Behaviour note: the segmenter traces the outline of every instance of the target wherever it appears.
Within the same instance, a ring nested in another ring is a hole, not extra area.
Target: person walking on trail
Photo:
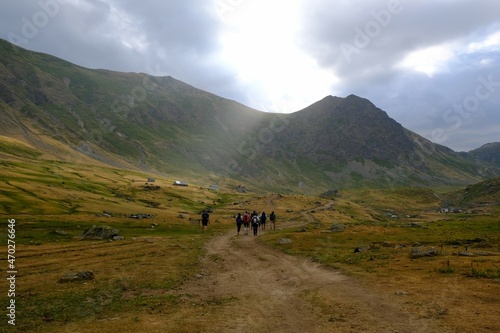
[[[273,210],[272,212],[269,217],[270,217],[271,227],[271,229],[275,229],[276,216]]]
[[[240,233],[241,227],[243,223],[243,219],[241,213],[238,213],[238,214],[236,218],[237,234],[238,236]]]
[[[248,235],[248,231],[250,226],[250,214],[247,212],[246,211],[244,215],[243,216],[244,235]]]
[[[265,231],[267,217],[265,212],[262,212],[261,217],[260,215],[260,220],[261,230]]]
[[[210,223],[209,219],[209,215],[207,211],[205,211],[202,213],[201,220],[203,231],[204,232],[205,232],[209,223]]]
[[[253,235],[256,236],[257,236],[259,226],[260,222],[260,219],[258,215],[253,215],[252,218],[251,223],[252,221]]]

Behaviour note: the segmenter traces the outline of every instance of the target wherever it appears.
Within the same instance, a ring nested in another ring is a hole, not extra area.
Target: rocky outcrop
[[[118,230],[110,227],[104,226],[96,226],[94,225],[93,227],[89,228],[82,233],[82,234],[77,237],[81,239],[102,240],[107,239],[114,240],[118,240],[123,239]]]
[[[70,283],[80,281],[84,281],[93,280],[94,278],[94,273],[91,271],[83,271],[81,272],[73,273],[69,273],[65,275],[58,280],[58,283]]]

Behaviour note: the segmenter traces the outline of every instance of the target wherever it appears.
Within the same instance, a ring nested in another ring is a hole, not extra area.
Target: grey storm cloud
[[[159,76],[169,75],[197,87],[250,106],[265,105],[272,95],[254,82],[241,80],[240,68],[229,62],[220,38],[230,29],[216,8],[223,9],[230,19],[251,11],[252,5],[260,3],[262,9],[249,20],[258,29],[265,10],[272,11],[273,22],[267,29],[287,27],[285,11],[292,6],[300,5],[296,31],[285,37],[294,40],[296,49],[315,62],[320,70],[334,77],[326,88],[333,95],[343,96],[354,94],[367,98],[407,128],[455,150],[470,150],[488,142],[500,141],[500,53],[500,1],[496,0],[334,0],[303,0],[259,3],[265,0],[165,0],[38,0],[34,1],[4,0],[0,5],[0,37],[31,50],[48,53],[85,67],[131,72],[142,72]],[[429,74],[403,62],[417,51],[442,47],[449,54],[440,62],[439,55],[424,52],[422,56],[437,68]],[[312,76],[302,79],[296,74],[297,83],[287,95],[292,96],[305,91],[304,84],[310,91]],[[490,46],[484,41],[489,36],[497,36]],[[266,67],[264,74],[283,73]],[[266,49],[258,54],[260,61],[265,61]],[[264,40],[264,46],[280,41]],[[291,65],[289,70],[292,74],[297,66]],[[254,58],[252,64],[239,66],[256,66]],[[228,53],[237,58],[237,53]]]
[[[304,21],[305,27],[304,46],[308,48],[322,66],[333,67],[339,76],[353,77],[364,76],[368,73],[378,74],[381,70],[389,69],[409,52],[439,44],[468,38],[476,33],[485,33],[495,25],[498,30],[499,23],[500,1],[432,1],[392,0],[377,0],[368,2],[360,0],[343,1],[311,0],[305,5],[309,8],[306,12]]]
[[[500,91],[500,76],[499,49],[457,55],[457,59],[448,64],[432,77],[396,66],[407,56],[416,51],[436,46],[455,43],[465,45],[500,30],[500,2],[492,0],[476,1],[436,1],[380,0],[367,2],[359,0],[343,1],[311,0],[305,4],[303,45],[322,67],[332,70],[339,76],[341,84],[336,90],[342,95],[353,93],[366,97],[385,110],[405,126],[433,140],[458,150],[467,150],[480,146],[479,140],[499,140],[500,115],[498,111]],[[475,99],[475,90],[480,83],[480,78],[487,80],[490,76],[493,85],[487,99]],[[491,60],[488,64],[479,64],[485,59]]]
[[[140,1],[60,0],[20,1],[8,0],[2,4],[3,9],[0,15],[0,30],[3,38],[28,49],[48,53],[89,68],[101,68],[129,72],[144,72],[152,75],[163,76],[169,75],[186,82],[226,96],[238,98],[238,92],[233,88],[238,85],[231,79],[233,75],[217,57],[218,47],[218,31],[220,27],[215,7],[206,1],[164,1],[144,0]]]

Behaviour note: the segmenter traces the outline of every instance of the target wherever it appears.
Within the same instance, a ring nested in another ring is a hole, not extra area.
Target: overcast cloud
[[[172,76],[194,86],[264,111],[287,112],[297,111],[328,95],[344,96],[354,94],[367,98],[405,127],[429,139],[458,151],[466,151],[500,139],[500,1],[494,0],[272,0],[40,0],[4,0],[0,5],[0,37],[31,50],[45,52],[85,67]]]

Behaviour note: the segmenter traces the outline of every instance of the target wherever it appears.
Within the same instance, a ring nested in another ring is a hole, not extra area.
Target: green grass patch
[[[471,267],[471,269],[465,274],[469,277],[478,278],[497,279],[500,278],[500,269],[496,267],[492,267],[480,268],[478,264],[477,267]]]
[[[22,217],[16,217],[16,226],[17,264],[24,274],[19,276],[17,317],[16,328],[20,331],[42,332],[57,331],[59,327],[85,322],[95,321],[130,315],[134,313],[167,313],[179,303],[179,296],[174,296],[174,290],[188,280],[194,278],[199,269],[198,265],[200,256],[204,254],[204,244],[213,237],[227,230],[227,226],[220,224],[211,224],[206,234],[196,225],[185,223],[159,223],[155,228],[151,228],[150,221],[144,220],[112,219],[106,224],[119,230],[126,240],[110,242],[109,241],[79,240],[73,237],[98,221],[88,221],[85,215],[75,216],[44,216],[28,222]],[[92,270],[95,276],[94,280],[59,284],[58,279],[68,273]],[[224,305],[232,299],[220,300]],[[6,234],[2,233],[0,237],[6,239]]]
[[[362,224],[354,222],[347,223],[343,232],[328,232],[329,225],[324,224],[318,229],[315,223],[308,225],[306,232],[292,232],[288,230],[280,230],[261,236],[261,240],[279,249],[288,254],[307,257],[314,261],[326,266],[337,268],[344,268],[348,271],[373,273],[395,269],[391,267],[405,262],[409,267],[422,264],[439,273],[460,274],[464,272],[463,267],[459,269],[439,266],[435,258],[455,260],[453,255],[466,249],[496,251],[498,246],[499,224],[494,216],[477,216],[464,218],[458,214],[451,219],[416,223],[403,220],[398,220],[383,224],[366,223]],[[411,260],[409,255],[413,247],[429,247],[433,247],[441,254],[437,257],[429,257]],[[469,274],[476,276],[494,277],[498,271],[494,267],[495,259],[489,259],[484,269]],[[282,245],[278,242],[280,238],[289,238],[293,243]],[[355,214],[354,208],[350,213]]]

